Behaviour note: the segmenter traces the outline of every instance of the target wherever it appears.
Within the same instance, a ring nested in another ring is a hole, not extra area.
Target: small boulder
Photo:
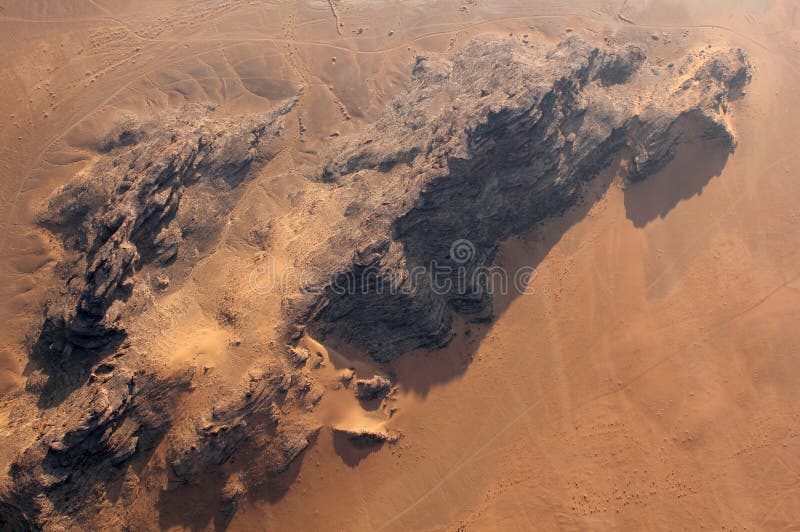
[[[156,285],[158,289],[163,290],[168,289],[170,282],[170,277],[166,274],[161,273],[156,278]]]
[[[387,430],[384,426],[374,427],[357,427],[333,426],[331,429],[334,435],[342,437],[350,441],[359,446],[363,446],[380,445],[384,443],[396,443],[400,438],[400,434]]]
[[[288,357],[290,362],[295,366],[299,366],[304,365],[310,356],[310,351],[302,346],[297,346],[295,347],[290,347],[287,352]]]
[[[386,396],[391,389],[391,382],[387,378],[377,375],[369,379],[357,379],[355,393],[360,400],[372,400]]]
[[[298,341],[303,335],[305,331],[305,327],[301,325],[297,324],[293,324],[290,328],[289,335],[292,341]]]
[[[323,366],[324,359],[323,355],[321,353],[317,352],[318,353],[315,353],[311,359],[310,365],[311,369],[318,369]]]

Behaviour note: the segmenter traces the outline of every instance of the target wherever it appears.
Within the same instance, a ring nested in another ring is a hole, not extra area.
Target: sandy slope
[[[593,207],[580,207],[504,248],[498,263],[505,267],[538,266],[527,295],[496,300],[498,319],[490,325],[461,325],[455,342],[439,353],[412,353],[385,369],[400,383],[389,428],[404,435],[400,443],[373,452],[351,448],[324,430],[300,461],[298,477],[281,499],[258,493],[236,513],[229,529],[450,529],[463,525],[470,529],[647,527],[652,528],[783,528],[800,521],[797,479],[800,348],[798,280],[800,110],[795,102],[800,74],[800,6],[794,1],[725,3],[585,2],[567,7],[555,3],[471,2],[332,2],[269,4],[241,2],[152,2],[134,7],[98,0],[91,2],[5,3],[0,16],[0,77],[4,90],[0,100],[0,283],[0,423],[6,424],[5,401],[19,394],[24,383],[25,335],[36,329],[57,251],[32,225],[35,209],[47,195],[86,163],[91,147],[109,124],[127,114],[144,115],[187,102],[213,102],[230,114],[259,110],[305,86],[291,149],[265,170],[231,220],[234,228],[252,222],[252,209],[287,209],[296,183],[271,177],[311,158],[331,134],[345,134],[372,118],[403,85],[409,60],[421,50],[448,51],[474,34],[489,31],[556,39],[568,30],[651,43],[650,60],[666,62],[686,48],[705,43],[743,47],[756,68],[750,89],[733,114],[740,149],[724,163],[713,145],[687,146],[671,166],[647,182],[624,189],[612,171],[595,191],[601,198]],[[220,297],[222,288],[237,293],[254,321],[268,322],[274,309],[248,291],[249,269],[236,244],[225,240],[196,269],[191,287],[163,304],[167,314],[183,308],[193,326],[165,336],[176,365],[192,359],[222,367],[235,380],[247,367],[246,355],[229,356],[226,333],[208,321],[201,302]],[[351,396],[335,391],[336,370],[355,364],[343,346],[329,346],[321,414],[327,423],[370,423]],[[188,501],[159,524],[210,526]],[[0,450],[0,469],[10,459]]]

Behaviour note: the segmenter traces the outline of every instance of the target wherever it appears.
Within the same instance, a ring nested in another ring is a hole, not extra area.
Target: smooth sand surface
[[[324,352],[326,393],[320,405],[321,422],[383,428],[403,435],[397,444],[357,449],[325,429],[298,461],[295,481],[279,497],[255,493],[238,509],[228,529],[353,530],[591,528],[793,528],[800,522],[800,386],[800,160],[800,4],[793,0],[725,2],[582,2],[568,6],[552,2],[305,2],[278,4],[251,2],[93,2],[6,2],[0,12],[0,285],[0,427],[9,416],[4,406],[24,386],[26,336],[37,330],[59,246],[33,227],[36,209],[50,193],[86,164],[98,139],[115,121],[193,102],[210,102],[230,114],[260,110],[304,87],[293,143],[252,185],[232,223],[248,224],[248,208],[286,209],[295,183],[270,177],[311,159],[332,135],[345,134],[374,118],[402,87],[411,58],[423,51],[447,52],[477,33],[492,32],[552,40],[573,33],[650,43],[649,60],[667,63],[687,50],[708,44],[742,47],[756,68],[748,93],[732,111],[739,147],[727,160],[711,142],[684,146],[671,166],[642,184],[627,185],[611,170],[596,185],[593,199],[503,247],[497,264],[508,269],[537,267],[525,295],[496,298],[496,320],[489,325],[459,324],[457,338],[441,352],[415,352],[379,369],[342,346],[310,346]],[[232,339],[214,326],[203,306],[219,285],[240,293],[253,321],[268,329],[278,310],[251,293],[250,272],[236,245],[223,239],[161,311],[186,318],[160,328],[168,336],[151,340],[174,355],[170,362],[222,366],[232,382],[248,368],[248,356],[225,351]],[[391,375],[400,388],[389,400],[391,418],[367,408],[337,386],[340,371],[349,367]],[[0,449],[0,468],[5,472],[10,456]],[[213,521],[182,524],[213,527]]]

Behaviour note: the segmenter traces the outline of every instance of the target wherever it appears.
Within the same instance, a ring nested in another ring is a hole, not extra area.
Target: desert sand
[[[241,237],[265,217],[292,211],[294,194],[306,185],[294,169],[314,161],[335,138],[354,133],[376,119],[408,81],[410,64],[422,52],[448,54],[473,37],[487,34],[553,43],[569,35],[648,44],[648,61],[663,65],[700,46],[742,48],[753,66],[752,82],[731,113],[738,148],[728,157],[713,140],[680,146],[675,161],[642,183],[627,183],[616,168],[608,168],[592,185],[589,200],[503,244],[495,262],[503,268],[536,267],[525,294],[495,297],[491,323],[456,321],[454,338],[445,348],[416,350],[382,366],[346,343],[304,336],[300,344],[323,358],[314,378],[323,395],[311,416],[323,428],[276,482],[249,490],[228,521],[220,521],[213,493],[194,486],[159,499],[164,476],[139,486],[135,502],[109,528],[126,521],[133,529],[326,530],[713,529],[792,529],[800,523],[800,422],[798,418],[800,361],[800,228],[800,108],[796,102],[800,71],[800,4],[794,0],[709,2],[587,1],[574,3],[489,1],[361,2],[123,2],[97,0],[86,2],[5,2],[0,10],[0,199],[0,474],[4,479],[17,451],[37,437],[36,398],[25,390],[31,341],[41,324],[43,304],[55,285],[61,245],[35,222],[47,197],[95,159],[97,140],[124,117],[144,119],[189,104],[213,104],[223,117],[264,112],[303,90],[286,127],[286,146],[245,186],[219,237],[173,291],[172,287],[131,327],[131,338],[161,355],[160,368],[213,368],[182,403],[174,425],[181,427],[215,400],[213,387],[235,386],[260,353],[238,347],[270,336],[280,321],[280,294],[253,289],[253,255]],[[349,367],[359,376],[387,375],[395,386],[385,401],[358,401],[341,379]],[[270,266],[282,271],[303,258],[304,241],[292,240]],[[363,431],[387,436],[385,445],[354,445],[341,431]],[[330,231],[281,225],[270,230],[282,235]],[[218,318],[223,311],[236,316],[236,328]]]

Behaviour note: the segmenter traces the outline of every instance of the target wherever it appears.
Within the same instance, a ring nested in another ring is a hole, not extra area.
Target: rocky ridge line
[[[573,37],[554,47],[486,37],[477,39],[449,58],[432,55],[417,58],[409,88],[376,123],[355,136],[333,144],[316,169],[308,169],[309,187],[292,197],[292,211],[282,214],[298,232],[290,242],[272,241],[270,249],[286,248],[320,274],[286,292],[282,330],[288,345],[274,348],[270,359],[258,362],[238,387],[202,417],[176,428],[174,416],[181,396],[192,393],[198,377],[194,368],[168,373],[153,363],[157,357],[126,342],[126,323],[141,310],[135,292],[148,274],[198,260],[193,250],[214,239],[220,222],[238,199],[236,191],[251,171],[281,150],[282,117],[292,109],[293,100],[264,116],[219,120],[200,108],[186,110],[161,126],[154,124],[125,128],[103,141],[97,163],[54,196],[41,223],[61,237],[67,258],[60,267],[66,289],[51,301],[32,358],[43,366],[29,377],[27,391],[39,397],[41,409],[30,409],[41,430],[35,441],[21,450],[10,471],[14,483],[0,491],[0,517],[29,526],[87,527],[97,522],[97,515],[124,515],[125,506],[137,500],[138,487],[166,477],[160,500],[165,501],[181,487],[220,476],[217,513],[229,516],[245,492],[260,480],[285,469],[314,438],[315,424],[281,415],[285,411],[312,412],[321,395],[304,369],[311,359],[297,347],[306,331],[316,338],[335,337],[362,349],[381,363],[416,348],[444,345],[451,337],[454,312],[476,321],[492,319],[491,292],[474,273],[492,264],[500,242],[581,201],[583,187],[614,161],[621,161],[631,182],[648,177],[668,163],[681,143],[716,137],[732,152],[736,145],[729,118],[729,103],[743,94],[752,70],[739,50],[698,50],[674,68],[650,64],[643,46],[593,45]],[[347,439],[393,442],[396,434],[332,426]],[[414,275],[434,263],[450,270],[451,291],[438,290],[428,275]],[[253,471],[231,473],[234,450],[251,453]],[[392,383],[375,380],[363,383],[364,393],[390,388]],[[112,503],[105,494],[121,485],[121,497]],[[467,242],[466,254],[453,242]]]
[[[717,138],[732,152],[737,144],[728,117],[729,102],[740,97],[751,76],[751,67],[740,50],[698,50],[677,66],[661,67],[648,63],[644,48],[632,45],[596,47],[577,38],[566,39],[554,48],[486,38],[475,40],[449,60],[433,56],[418,57],[409,91],[371,128],[331,149],[329,160],[311,177],[343,187],[363,188],[362,197],[380,197],[351,244],[356,251],[351,262],[327,280],[321,278],[302,318],[320,338],[332,335],[357,346],[382,363],[416,348],[442,346],[451,336],[454,311],[478,321],[492,318],[491,290],[482,272],[491,266],[500,243],[579,202],[584,186],[614,161],[621,161],[631,182],[645,179],[668,164],[680,143]],[[448,273],[432,281],[433,266]],[[463,243],[467,256],[450,256]],[[451,289],[440,289],[446,281]]]

